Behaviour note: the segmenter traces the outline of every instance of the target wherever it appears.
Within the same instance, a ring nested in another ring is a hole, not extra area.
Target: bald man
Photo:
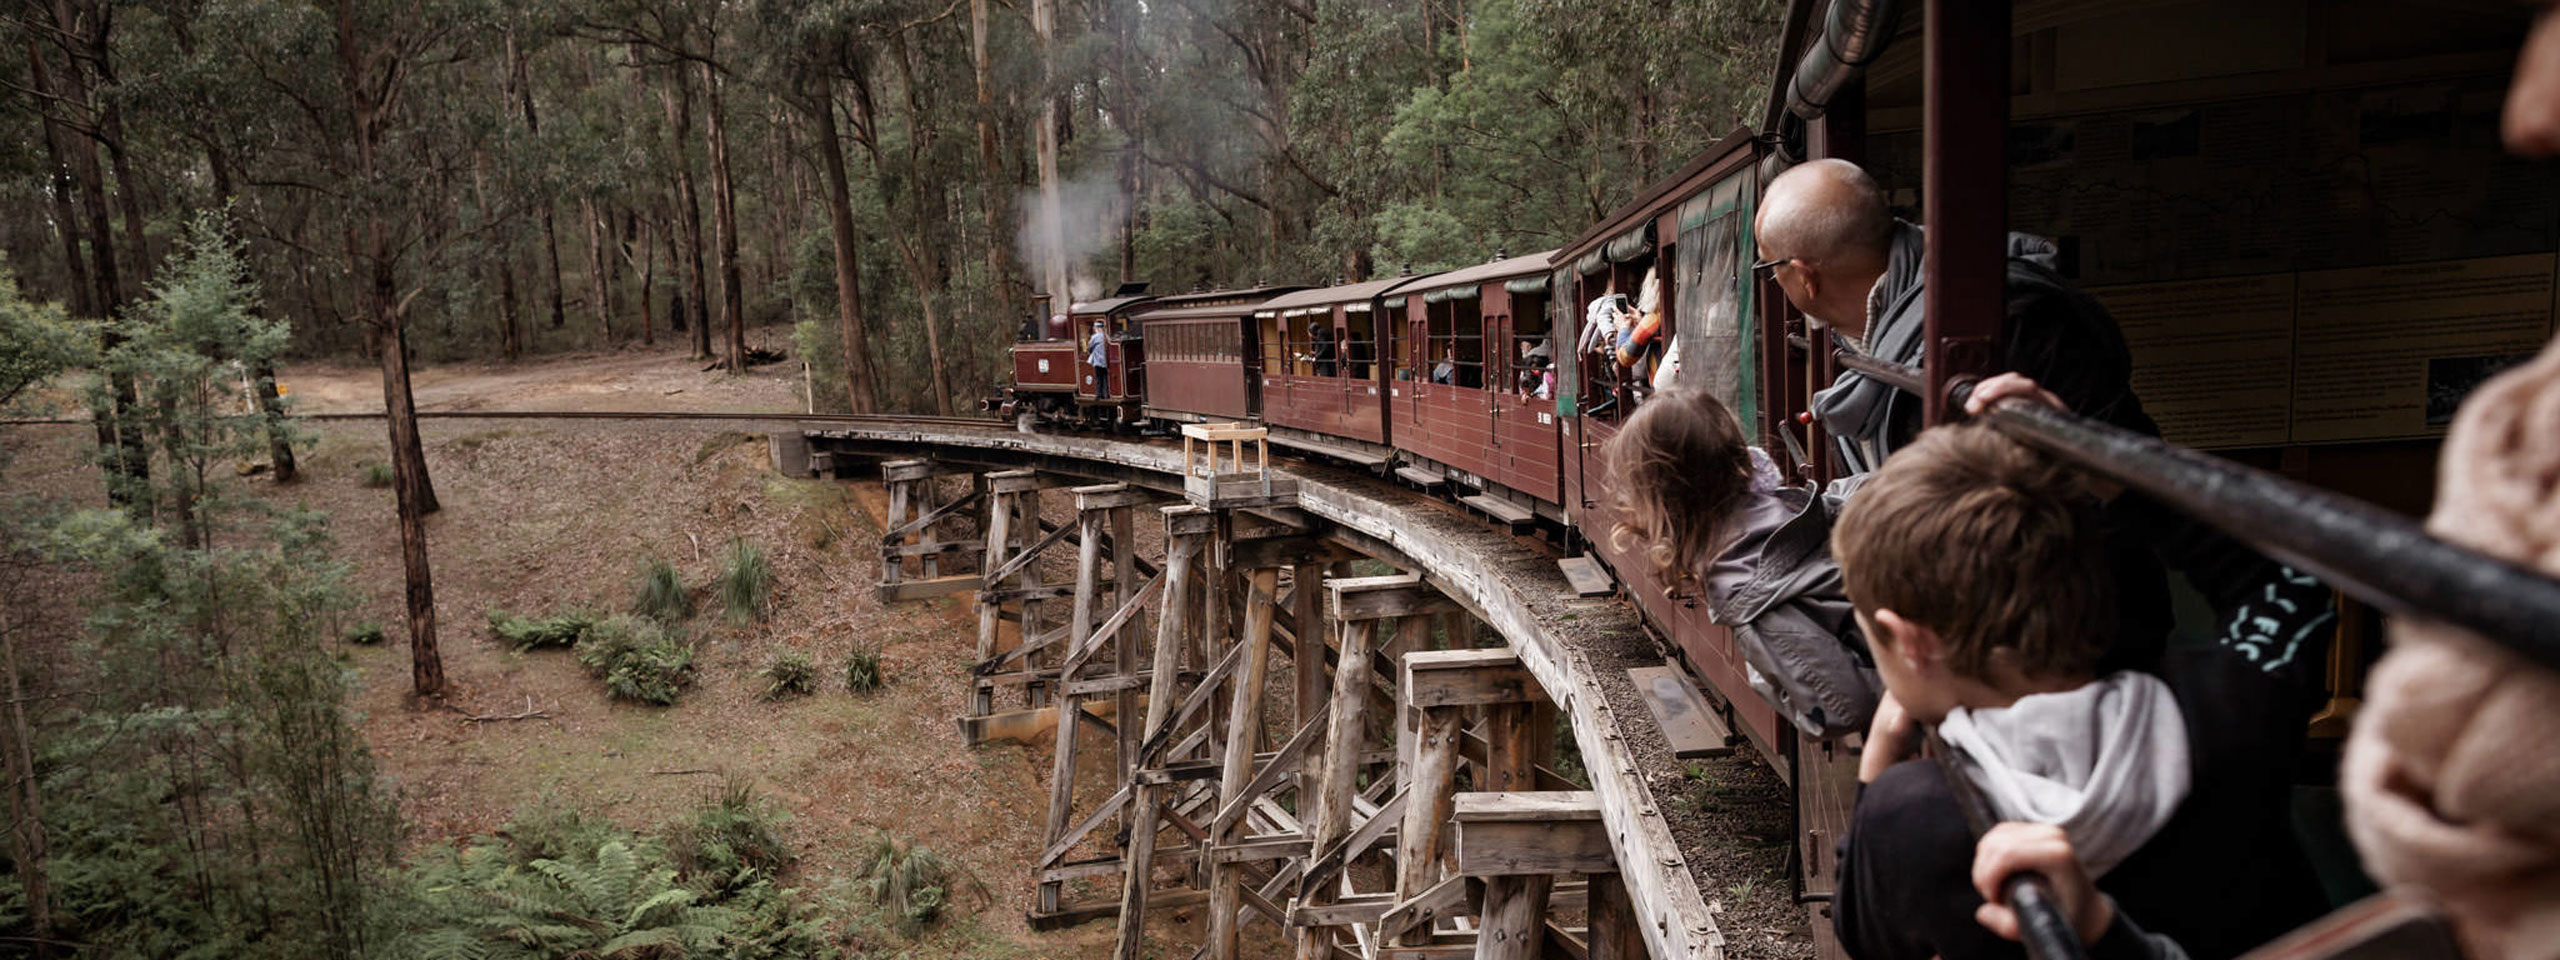
[[[1775,277],[1791,303],[1850,350],[1906,365],[1922,363],[1924,229],[1891,216],[1881,189],[1863,169],[1844,160],[1826,159],[1798,165],[1776,178],[1765,191],[1754,227],[1763,269]],[[2040,236],[2010,234],[2002,370],[2024,373],[2061,397],[2073,411],[2143,433],[2158,434],[2129,387],[2129,355],[2113,317],[2064,278],[2055,267],[2056,245]],[[1815,396],[1813,405],[1851,474],[1870,471],[1921,429],[1921,400],[1850,371]]]

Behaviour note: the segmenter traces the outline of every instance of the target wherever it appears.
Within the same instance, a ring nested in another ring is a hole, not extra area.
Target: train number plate
[[[1050,372],[1050,361],[1044,357],[1037,360],[1037,369],[1039,373],[1045,374]]]
[[[1540,425],[1553,425],[1554,421],[1552,413],[1547,412],[1539,412],[1537,416]]]

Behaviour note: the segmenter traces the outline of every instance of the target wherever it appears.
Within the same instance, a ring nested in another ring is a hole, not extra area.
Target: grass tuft
[[[716,584],[727,618],[734,623],[749,623],[761,620],[770,607],[775,583],[774,572],[763,550],[752,542],[741,539],[733,542],[724,553],[722,567]]]
[[[633,613],[665,623],[678,623],[690,619],[695,611],[693,597],[683,583],[680,575],[671,563],[661,558],[651,558],[634,580]]]
[[[382,625],[373,621],[363,621],[353,626],[345,636],[345,642],[360,645],[380,645],[386,640],[386,634]]]
[[[776,876],[794,860],[780,827],[788,818],[757,794],[750,779],[731,773],[705,799],[689,820],[673,825],[667,838],[668,854],[686,879],[702,882],[716,890],[733,891]]]
[[[848,689],[855,694],[866,694],[875,692],[884,687],[886,682],[882,655],[874,649],[856,649],[849,657],[844,671]]]
[[[790,696],[805,696],[815,692],[819,684],[819,670],[814,660],[801,652],[784,652],[772,661],[760,674],[767,682],[764,698],[775,700]]]
[[[380,462],[364,464],[361,482],[365,488],[388,488],[395,482],[395,474],[391,464]]]
[[[986,895],[984,888],[959,864],[930,849],[883,833],[876,834],[868,843],[856,879],[883,913],[898,922],[906,936],[913,937],[940,920],[953,899],[953,892],[965,882],[983,899]]]

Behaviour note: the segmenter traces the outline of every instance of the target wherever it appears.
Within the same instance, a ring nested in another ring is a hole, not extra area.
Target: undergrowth
[[[825,920],[799,891],[777,886],[784,866],[778,817],[742,785],[728,784],[687,820],[670,825],[661,836],[635,834],[573,812],[524,814],[491,837],[420,858],[404,877],[417,909],[408,912],[404,940],[416,956],[433,960],[564,960],[570,958],[713,956],[788,960],[837,956]]]
[[[764,695],[768,699],[779,699],[790,696],[805,696],[815,692],[819,683],[819,670],[817,664],[805,654],[795,651],[784,653],[775,658],[760,674],[768,683]]]
[[[391,464],[380,462],[364,464],[361,482],[365,488],[389,488],[396,478]]]
[[[943,919],[956,891],[966,888],[982,899],[987,897],[985,887],[957,863],[931,849],[889,836],[886,832],[875,834],[868,842],[856,874],[858,882],[888,920],[895,922],[904,934],[912,938]]]
[[[761,620],[771,605],[775,579],[771,565],[763,550],[752,542],[741,539],[733,542],[723,555],[722,568],[716,583],[717,592],[721,596],[726,616],[733,623],[748,623]]]
[[[651,558],[634,580],[633,613],[668,623],[676,623],[690,619],[694,613],[693,597],[683,583],[680,575],[671,563],[662,558]]]
[[[693,678],[694,647],[653,620],[619,614],[599,622],[588,630],[578,646],[578,657],[591,673],[604,681],[608,694],[613,698],[663,706],[676,703]]]
[[[572,608],[543,617],[524,618],[493,608],[487,612],[491,633],[520,651],[544,648],[566,648],[575,646],[600,624],[599,618],[588,612]]]
[[[385,630],[380,623],[368,620],[354,625],[345,635],[345,642],[360,645],[378,645],[384,642],[386,638]]]
[[[881,654],[875,650],[857,649],[849,655],[845,670],[847,686],[850,691],[859,694],[875,692],[885,686],[886,681]]]

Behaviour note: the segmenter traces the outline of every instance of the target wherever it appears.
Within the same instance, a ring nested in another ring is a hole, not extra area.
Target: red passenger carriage
[[[1379,337],[1385,295],[1419,280],[1412,277],[1396,277],[1353,284],[1293,292],[1271,299],[1255,310],[1255,331],[1260,349],[1262,416],[1273,442],[1379,468],[1393,457],[1386,411],[1387,378]]]
[[[1506,259],[1414,281],[1383,302],[1391,320],[1390,420],[1395,447],[1408,459],[1561,523],[1564,517],[1559,505],[1560,468],[1554,358],[1558,349],[1549,304],[1548,253]]]
[[[1173,421],[1244,420],[1258,417],[1262,367],[1254,312],[1271,298],[1300,288],[1267,287],[1243,290],[1216,291],[1163,298],[1139,311],[1135,318],[1149,347],[1142,414],[1146,417]]]

